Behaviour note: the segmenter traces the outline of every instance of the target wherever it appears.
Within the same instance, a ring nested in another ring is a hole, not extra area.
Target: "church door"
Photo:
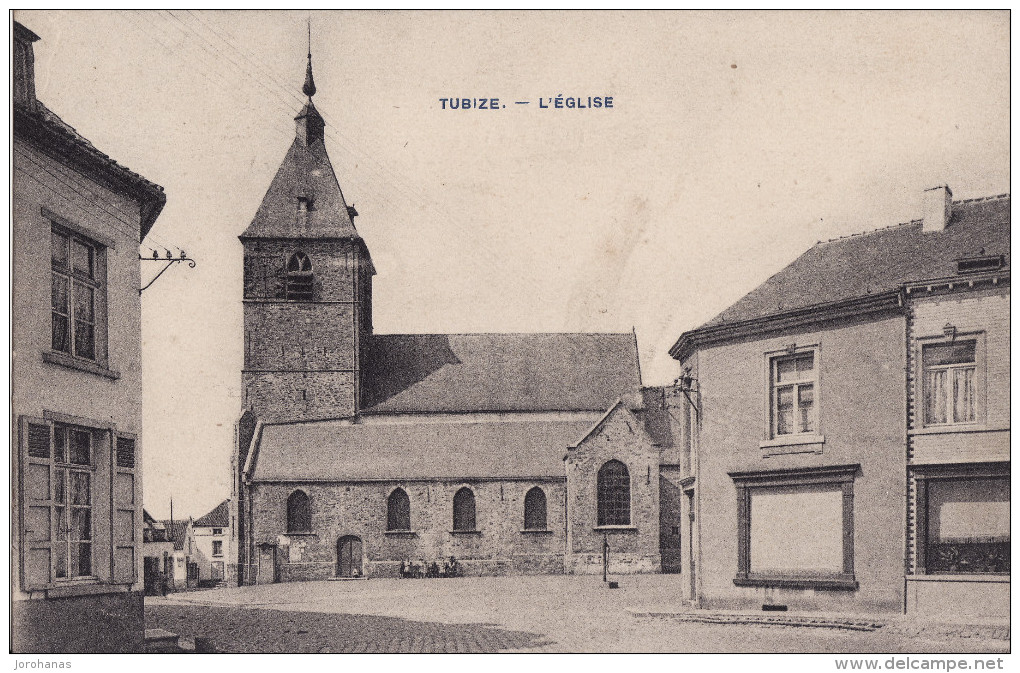
[[[337,545],[337,577],[358,577],[362,576],[362,542],[360,538],[355,536],[346,536],[339,539]]]

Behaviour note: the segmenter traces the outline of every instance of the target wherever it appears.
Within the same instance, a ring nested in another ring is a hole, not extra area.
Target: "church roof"
[[[455,334],[373,335],[370,343],[364,382],[364,413],[432,413],[526,411],[603,411],[622,395],[637,390],[640,385],[637,345],[633,334],[549,333],[543,334]]]
[[[335,420],[263,425],[252,477],[257,481],[329,481],[502,478],[561,478],[565,476],[563,458],[567,448],[590,428],[592,420],[531,420],[460,422],[417,422],[357,423]]]
[[[345,200],[327,154],[323,139],[317,139],[307,145],[301,137],[296,137],[275,176],[252,222],[242,235],[242,238],[361,238],[355,228]],[[298,213],[298,197],[309,199],[312,204],[307,213]]]

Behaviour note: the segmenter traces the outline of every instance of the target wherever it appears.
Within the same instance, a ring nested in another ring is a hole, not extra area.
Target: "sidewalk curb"
[[[721,624],[738,624],[826,628],[860,631],[874,631],[882,627],[885,631],[908,636],[936,638],[959,638],[1010,642],[1010,626],[1009,622],[971,623],[938,622],[895,615],[887,618],[858,615],[846,615],[768,614],[702,610],[691,609],[674,611],[649,609],[625,608],[626,612],[636,617],[666,619],[684,622]]]
[[[886,625],[882,620],[867,618],[837,618],[820,616],[747,614],[714,612],[699,612],[695,611],[679,612],[652,611],[624,608],[627,612],[637,617],[660,618],[672,619],[678,621],[720,624],[742,624],[844,629],[858,631],[874,631]]]

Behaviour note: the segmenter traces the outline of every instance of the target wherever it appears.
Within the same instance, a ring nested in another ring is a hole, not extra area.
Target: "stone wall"
[[[602,549],[604,540],[610,544],[610,573],[658,572],[660,568],[659,533],[659,452],[643,429],[639,419],[621,404],[612,409],[598,429],[586,438],[575,448],[571,448],[566,462],[569,517],[569,551],[566,561],[566,572],[582,574],[602,573]],[[614,459],[623,463],[629,471],[631,504],[629,526],[598,526],[597,495],[597,474],[602,465]]]
[[[433,562],[455,556],[466,575],[554,573],[563,572],[565,526],[564,515],[564,488],[563,479],[456,482],[437,481],[346,483],[259,483],[252,486],[254,543],[275,543],[281,582],[331,578],[337,574],[337,542],[344,536],[356,536],[362,541],[364,576],[399,576],[400,563],[405,560]],[[289,535],[286,529],[286,499],[299,488],[309,496],[312,513],[312,533]],[[476,498],[476,532],[452,532],[453,495],[464,486],[471,488]],[[399,486],[409,495],[411,511],[411,532],[387,532],[386,504],[389,494]],[[524,531],[524,501],[526,493],[536,485],[545,492],[547,508],[547,531]]]

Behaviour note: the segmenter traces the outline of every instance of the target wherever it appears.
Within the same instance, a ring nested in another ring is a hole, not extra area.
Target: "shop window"
[[[920,544],[918,559],[920,572],[939,574],[981,574],[1010,572],[1010,478],[1006,476],[942,476],[919,480]]]
[[[738,572],[734,583],[743,586],[784,586],[814,588],[856,588],[853,565],[853,481],[858,465],[752,473],[732,473],[738,496]]]

